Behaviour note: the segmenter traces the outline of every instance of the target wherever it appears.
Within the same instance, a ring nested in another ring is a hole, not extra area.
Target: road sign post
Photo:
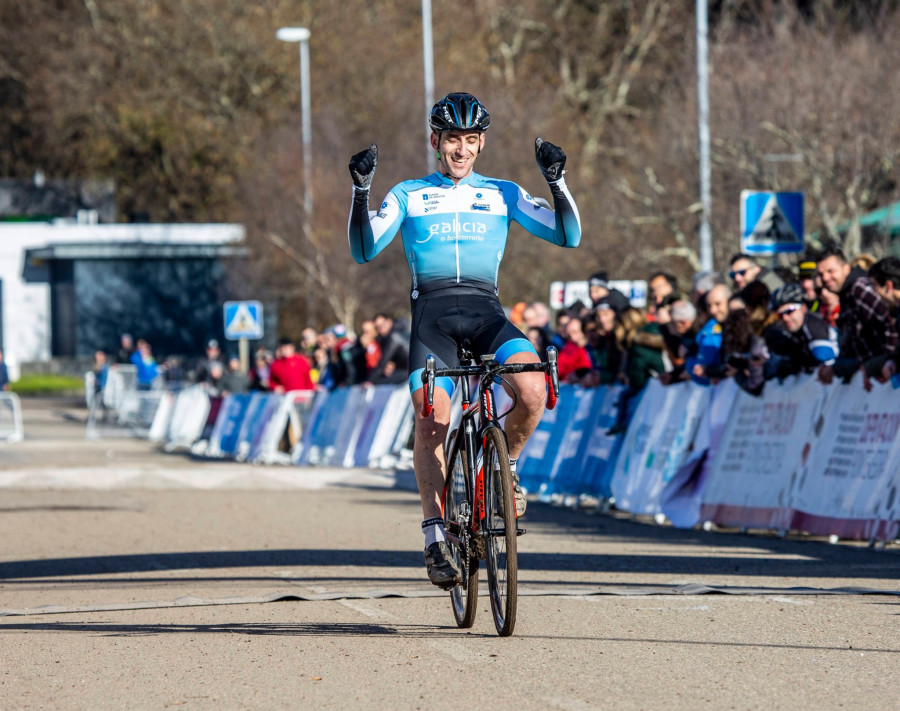
[[[263,305],[258,301],[230,301],[225,303],[223,309],[225,338],[229,340],[238,340],[239,356],[242,370],[245,374],[249,372],[249,340],[255,340],[263,337]]]

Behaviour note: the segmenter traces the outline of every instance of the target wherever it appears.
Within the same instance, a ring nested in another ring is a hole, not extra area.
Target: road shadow
[[[424,639],[487,639],[496,637],[494,633],[445,627],[409,624],[337,623],[239,623],[208,625],[198,624],[146,624],[38,622],[34,623],[0,623],[0,634],[45,632],[58,634],[71,633],[103,637],[132,637],[187,634],[194,635],[214,635],[346,637],[368,638],[385,637]],[[831,651],[849,653],[855,657],[862,653],[900,654],[899,648],[791,644],[636,637],[622,637],[598,635],[532,635],[525,633],[514,636],[521,639],[536,640],[611,643],[681,647],[688,646],[745,649],[793,650],[803,652]]]
[[[790,579],[821,579],[900,580],[900,557],[872,551],[825,545],[803,545],[802,559],[786,558],[783,542],[772,541],[772,545],[750,557],[716,553],[690,555],[681,550],[670,555],[659,553],[643,555],[591,553],[537,552],[520,551],[519,566],[523,579],[532,572],[611,574],[615,573],[662,574],[694,577],[711,575],[784,577]],[[0,562],[0,581],[26,580],[183,570],[235,570],[275,567],[286,568],[421,569],[423,565],[421,552],[407,550],[264,549],[254,550],[130,554]],[[297,572],[297,577],[304,577],[302,570]],[[725,541],[717,541],[718,549]]]

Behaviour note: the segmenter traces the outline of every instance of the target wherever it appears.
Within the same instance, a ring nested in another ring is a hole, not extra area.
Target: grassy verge
[[[70,376],[48,374],[46,375],[26,375],[10,385],[10,389],[21,396],[38,395],[65,395],[84,391],[84,379]]]

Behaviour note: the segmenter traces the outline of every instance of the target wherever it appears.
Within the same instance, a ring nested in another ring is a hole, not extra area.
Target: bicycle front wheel
[[[484,453],[485,531],[487,546],[487,569],[491,605],[495,626],[500,636],[510,636],[515,628],[517,603],[517,523],[508,450],[504,434],[499,428],[491,427],[486,430]]]
[[[477,610],[479,563],[477,556],[471,555],[469,533],[472,511],[467,494],[466,486],[468,467],[464,449],[460,448],[452,461],[447,461],[448,478],[445,489],[444,512],[445,529],[448,536],[448,544],[455,563],[461,572],[462,582],[450,590],[451,602],[455,619],[459,628],[469,628],[473,625]],[[452,443],[456,433],[449,439]]]

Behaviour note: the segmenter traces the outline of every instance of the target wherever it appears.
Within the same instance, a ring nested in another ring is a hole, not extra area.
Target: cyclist
[[[563,178],[566,154],[558,147],[539,138],[535,141],[536,160],[554,199],[555,210],[543,205],[513,182],[484,177],[473,170],[483,146],[491,118],[481,102],[469,93],[450,93],[434,105],[430,113],[431,143],[440,164],[437,172],[420,179],[404,181],[392,188],[376,213],[369,213],[369,193],[377,162],[376,144],[350,158],[349,168],[353,183],[353,200],[347,229],[351,253],[358,264],[373,260],[402,230],[402,242],[412,275],[409,385],[416,414],[414,465],[424,515],[425,561],[430,581],[445,589],[460,583],[460,572],[452,561],[443,526],[441,496],[445,478],[444,444],[448,432],[454,383],[451,378],[438,378],[432,415],[422,417],[425,395],[421,377],[427,354],[434,354],[438,368],[458,367],[458,347],[465,342],[474,355],[494,354],[500,363],[529,363],[541,360],[531,344],[506,317],[498,299],[497,276],[504,253],[510,222],[514,221],[539,238],[566,247],[577,247],[581,238],[580,216]],[[515,390],[518,404],[505,420],[514,481],[517,515],[524,514],[526,500],[515,473],[516,460],[541,418],[546,396],[543,373],[524,373],[506,376]]]

